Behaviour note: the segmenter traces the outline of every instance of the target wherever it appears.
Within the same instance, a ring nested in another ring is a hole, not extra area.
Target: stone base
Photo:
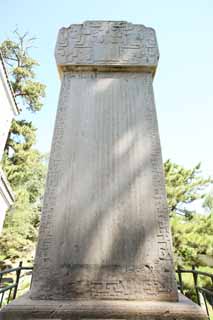
[[[86,320],[100,320],[107,319],[111,320],[116,319],[124,320],[125,319],[158,320],[166,319],[173,320],[202,320],[207,319],[205,312],[197,305],[192,302],[192,301],[181,295],[179,302],[140,301],[116,301],[92,300],[94,301],[84,300],[66,301],[34,300],[30,299],[28,294],[26,294],[11,303],[2,309],[0,313],[0,320],[46,320],[50,319],[61,320],[81,319]]]

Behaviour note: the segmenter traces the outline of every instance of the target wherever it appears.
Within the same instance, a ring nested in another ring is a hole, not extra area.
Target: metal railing
[[[187,296],[186,289],[187,291],[187,289],[184,283],[183,276],[185,274],[191,274],[193,279],[193,287],[195,295],[196,298],[194,300],[197,304],[205,308],[208,318],[209,320],[210,318],[210,307],[213,311],[213,274],[197,270],[194,265],[191,270],[184,269],[179,266],[176,271],[178,278],[178,287],[181,293]],[[206,287],[207,286],[203,287],[201,283],[204,277],[209,279],[210,281],[210,286]]]
[[[196,303],[203,307],[204,306],[209,319],[210,319],[210,312],[209,307],[213,308],[213,274],[208,273],[200,271],[193,267],[189,270],[178,267],[176,271],[178,279],[178,287],[181,293],[187,296],[187,289],[184,282],[183,275],[186,274],[191,274],[193,279],[193,288],[195,295],[195,299],[194,299]],[[31,276],[32,274],[33,267],[24,267],[21,261],[18,266],[18,267],[0,271],[0,309],[4,305],[8,303],[16,298],[20,283],[20,279],[26,276],[26,275]],[[203,287],[201,284],[200,277],[204,277],[210,279],[210,287]],[[9,279],[6,275],[10,275]],[[30,286],[30,281],[29,282],[29,288]]]
[[[32,272],[33,267],[24,267],[21,261],[18,266],[18,267],[7,269],[0,271],[0,309],[4,304],[8,304],[10,301],[15,299],[17,295],[19,285],[21,278],[25,277],[26,275],[27,274],[22,272],[28,270],[28,275],[33,273]],[[9,274],[9,277],[5,277],[8,276]]]

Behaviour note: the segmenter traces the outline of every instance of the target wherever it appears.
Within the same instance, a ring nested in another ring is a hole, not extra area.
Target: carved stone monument
[[[33,276],[32,287],[29,294],[17,300],[5,308],[0,315],[3,320],[20,319],[123,319],[134,318],[146,320],[165,319],[205,319],[205,315],[200,308],[185,298],[179,300],[172,259],[172,252],[160,145],[152,84],[159,56],[155,33],[154,29],[121,21],[89,21],[82,24],[72,25],[68,28],[62,28],[59,32],[56,48],[56,59],[62,81],[59,103],[51,152],[38,245]]]

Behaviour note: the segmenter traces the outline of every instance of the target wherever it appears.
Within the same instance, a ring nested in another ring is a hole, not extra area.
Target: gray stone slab
[[[66,72],[62,80],[62,88],[50,160],[47,184],[32,289],[32,297],[57,299],[62,298],[74,298],[117,299],[176,300],[176,286],[174,278],[168,217],[159,138],[152,86],[152,75],[148,73],[84,73]]]
[[[164,181],[160,145],[152,86],[153,68],[157,66],[158,51],[154,30],[124,22],[99,22],[95,21],[60,29],[56,50],[56,59],[60,69],[63,73],[61,91],[50,160],[48,176],[31,294],[32,298],[59,299],[81,298],[86,299],[110,299],[177,300],[177,290],[174,277]],[[125,46],[129,51],[122,58],[117,56],[117,46],[122,53]],[[145,72],[130,70],[137,66],[149,66]],[[88,65],[99,67],[105,65],[104,71],[99,69],[95,73]],[[121,66],[124,64],[130,68],[113,70],[112,65]],[[92,51],[88,61],[86,52],[89,47]],[[83,66],[87,65],[87,71],[78,70]],[[63,68],[71,65],[72,70]]]

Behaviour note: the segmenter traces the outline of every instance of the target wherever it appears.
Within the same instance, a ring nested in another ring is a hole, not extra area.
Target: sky
[[[123,20],[152,27],[156,30],[160,54],[160,61],[154,81],[154,87],[162,149],[163,159],[170,159],[174,162],[189,168],[200,162],[202,163],[202,170],[205,175],[213,175],[213,40],[213,0],[181,0],[177,1],[165,0],[107,0],[80,0],[76,1],[68,0],[55,1],[51,0],[0,0],[0,42],[11,36],[12,31],[17,27],[21,33],[27,32],[37,38],[35,46],[31,51],[31,55],[40,62],[40,66],[37,70],[37,79],[47,85],[46,96],[43,109],[36,114],[26,116],[31,119],[37,128],[37,148],[43,152],[49,152],[51,143],[60,86],[60,82],[54,58],[54,49],[59,28],[75,23],[81,23],[87,20]]]

